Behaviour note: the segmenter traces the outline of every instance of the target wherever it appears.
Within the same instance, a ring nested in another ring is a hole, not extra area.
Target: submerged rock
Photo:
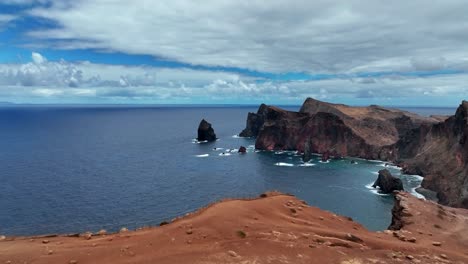
[[[246,153],[247,151],[245,147],[244,146],[240,146],[239,150],[237,151],[240,153]]]
[[[199,125],[198,130],[198,135],[197,140],[200,141],[206,141],[211,142],[209,141],[214,141],[217,139],[213,127],[212,129],[212,125],[204,119],[203,118]]]
[[[379,174],[377,179],[373,185],[374,188],[379,187],[382,193],[391,193],[394,191],[399,191],[403,190],[403,185],[401,179],[394,177],[387,169],[379,170]]]

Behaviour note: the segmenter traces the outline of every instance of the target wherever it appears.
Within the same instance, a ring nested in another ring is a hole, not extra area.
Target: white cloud
[[[115,101],[130,103],[140,102],[153,103],[168,103],[233,102],[256,103],[264,102],[271,103],[301,103],[304,98],[309,97],[346,103],[416,104],[431,102],[442,104],[455,104],[468,96],[468,74],[451,74],[426,77],[385,76],[381,77],[363,77],[341,76],[330,79],[299,81],[274,81],[255,78],[239,74],[220,71],[197,70],[182,68],[167,68],[97,64],[86,62],[49,61],[39,53],[35,53],[33,62],[22,64],[0,64],[0,101],[39,102],[88,102],[92,101],[103,102]]]
[[[460,0],[436,0],[429,3],[425,0],[398,0],[388,4],[372,0],[315,1],[295,0],[264,1],[260,0],[242,1],[196,1],[182,0],[162,1],[144,0],[134,1],[130,4],[125,0],[77,0],[72,2],[54,1],[51,7],[34,8],[29,14],[56,21],[61,27],[55,29],[30,31],[28,35],[41,39],[54,39],[53,45],[62,49],[93,48],[135,54],[147,54],[191,64],[236,67],[271,72],[329,72],[342,73],[364,71],[400,71],[467,66],[468,57],[466,29],[468,25],[468,2]]]
[[[47,61],[47,59],[40,54],[35,52],[33,52],[32,55],[32,59],[34,63],[39,64],[43,63]]]

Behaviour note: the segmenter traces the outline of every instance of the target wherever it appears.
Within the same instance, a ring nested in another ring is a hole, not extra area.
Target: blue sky
[[[394,105],[455,106],[468,97],[468,51],[465,47],[468,40],[468,4],[464,1],[435,1],[429,5],[424,1],[395,1],[390,7],[372,1],[281,1],[206,1],[202,4],[184,0],[162,1],[138,0],[129,5],[125,0],[99,1],[83,0],[67,1],[45,0],[3,0],[0,4],[0,102],[39,103],[218,104],[300,104],[307,96],[327,101],[361,105],[370,104]]]

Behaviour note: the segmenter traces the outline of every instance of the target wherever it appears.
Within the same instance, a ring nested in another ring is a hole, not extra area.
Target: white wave
[[[395,165],[387,163],[382,163],[378,165],[376,165],[382,167],[389,168],[397,170],[401,170],[401,167],[399,167]]]
[[[213,148],[214,151],[219,151],[225,149],[223,148]]]
[[[323,163],[329,163],[331,161],[329,160],[323,161],[321,160],[318,162]]]
[[[193,138],[192,143],[197,144],[207,143],[208,141],[207,140],[201,141],[196,140],[198,139],[194,139]]]
[[[384,163],[384,161],[378,160],[367,160],[365,161],[376,163]],[[364,160],[366,159],[362,159],[360,160]]]
[[[365,187],[370,190],[369,191],[377,195],[382,196],[387,196],[391,194],[384,194],[379,192],[379,188],[376,188],[372,187],[374,183],[375,182],[372,182],[366,185],[365,186]]]
[[[241,137],[237,134],[235,135],[233,135],[232,138],[243,138]]]
[[[375,175],[379,175],[379,172],[375,171],[370,171],[371,173]]]
[[[311,167],[317,165],[313,163],[302,163],[304,164],[300,164],[299,166],[304,167]]]
[[[280,166],[293,167],[294,165],[295,164],[280,162],[273,164],[276,166]]]
[[[426,200],[426,197],[425,199],[424,195],[421,194],[416,191],[416,189],[420,187],[420,186],[416,187],[415,187],[411,189],[410,194],[411,194],[416,197],[419,198]]]
[[[210,155],[208,154],[202,154],[198,155],[195,155],[195,157],[207,157]]]
[[[231,153],[227,153],[223,152],[224,153],[220,153],[219,156],[231,156],[232,154]]]
[[[285,153],[284,151],[277,151],[273,153],[276,155],[281,155]]]
[[[423,176],[417,175],[403,174],[403,176],[408,178],[412,181],[418,181],[423,182],[421,181],[425,178],[421,177]]]

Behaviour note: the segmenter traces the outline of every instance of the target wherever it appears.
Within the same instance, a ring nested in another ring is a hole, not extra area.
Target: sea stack
[[[310,143],[309,139],[307,139],[304,145],[304,152],[302,156],[303,163],[304,162],[308,162],[310,161],[312,157],[311,158]]]
[[[214,141],[217,139],[213,127],[212,129],[212,125],[204,119],[203,118],[199,125],[198,130],[198,135],[197,140],[200,141],[206,141],[211,142],[209,141]]]
[[[386,194],[391,193],[394,191],[402,191],[403,189],[403,185],[401,179],[394,177],[387,169],[379,170],[379,174],[377,179],[373,185],[374,188],[379,187],[380,187],[381,193],[385,193]]]

